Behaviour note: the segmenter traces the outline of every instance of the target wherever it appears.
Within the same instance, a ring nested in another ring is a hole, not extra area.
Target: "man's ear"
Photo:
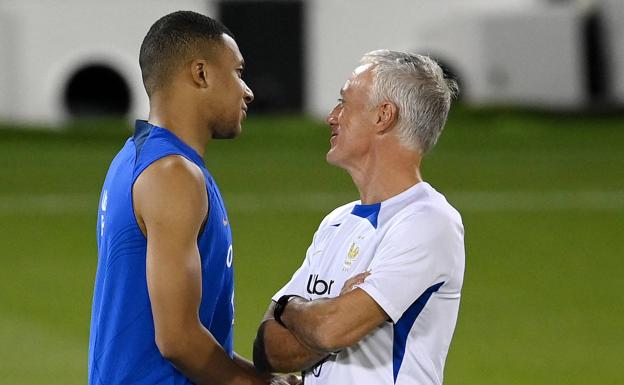
[[[390,131],[395,125],[398,119],[398,110],[397,106],[393,102],[385,101],[377,106],[376,124],[378,133],[385,133]]]
[[[208,75],[209,67],[207,61],[202,59],[196,59],[191,62],[190,68],[192,80],[198,87],[203,88],[208,87]]]

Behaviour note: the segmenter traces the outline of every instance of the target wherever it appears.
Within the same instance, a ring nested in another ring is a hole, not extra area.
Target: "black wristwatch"
[[[281,317],[286,307],[289,302],[290,301],[295,298],[303,298],[297,295],[282,295],[278,300],[274,309],[273,314],[275,320],[281,325],[285,327],[287,326],[282,322]]]

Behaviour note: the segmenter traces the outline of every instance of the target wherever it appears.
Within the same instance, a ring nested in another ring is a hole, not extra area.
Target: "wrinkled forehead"
[[[367,72],[370,73],[375,65],[371,63],[366,63],[359,66],[353,71],[353,76],[365,76]]]
[[[349,90],[362,88],[363,87],[367,87],[371,85],[373,75],[372,70],[374,65],[369,63],[358,66],[352,73],[351,76],[345,83],[341,91],[344,93]]]

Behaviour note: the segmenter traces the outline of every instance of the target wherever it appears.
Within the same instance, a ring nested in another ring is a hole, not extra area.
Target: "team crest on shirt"
[[[357,258],[359,254],[360,248],[353,242],[350,247],[344,261],[343,262],[343,271],[345,271],[349,270],[352,264]]]

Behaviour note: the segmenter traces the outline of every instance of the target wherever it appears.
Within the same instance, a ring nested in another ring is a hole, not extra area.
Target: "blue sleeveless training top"
[[[209,202],[209,214],[203,231],[198,238],[202,269],[202,298],[199,311],[200,320],[231,357],[232,353],[234,308],[233,301],[232,236],[225,208],[218,188],[199,154],[168,130],[137,120],[134,134],[113,160],[106,177],[100,199],[97,228],[98,263],[95,283],[89,345],[89,385],[137,384],[190,384],[191,382],[162,357],[156,345],[154,326],[146,279],[146,250],[147,242],[139,227],[134,214],[132,198],[132,187],[139,174],[155,161],[169,155],[180,155],[197,165],[203,171]]]

